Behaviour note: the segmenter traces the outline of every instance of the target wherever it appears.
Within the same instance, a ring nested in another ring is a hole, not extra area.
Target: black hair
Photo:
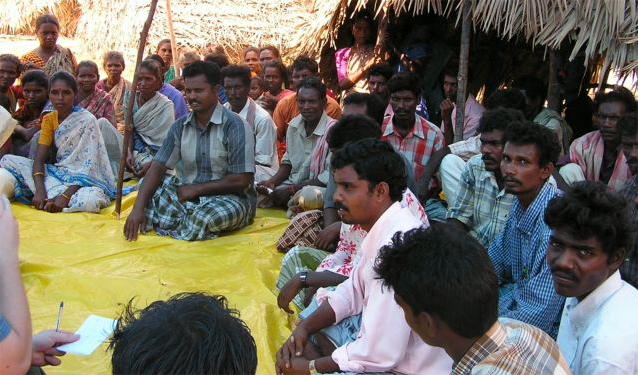
[[[244,50],[242,55],[245,60],[245,57],[248,52],[254,52],[258,55],[256,56],[259,57],[260,51],[258,48],[254,47],[248,47],[245,49]]]
[[[56,81],[64,81],[72,90],[76,95],[78,92],[78,85],[77,81],[74,76],[69,73],[65,71],[60,71],[54,74],[53,74],[51,78],[50,79],[49,88],[51,88]]]
[[[634,230],[631,226],[627,209],[627,203],[621,194],[611,191],[604,183],[585,181],[572,184],[564,195],[557,197],[550,201],[546,210],[544,218],[546,223],[550,228],[565,231],[575,238],[581,240],[596,238],[601,242],[604,251],[609,257],[617,251],[626,254],[631,243],[631,235]]]
[[[503,132],[506,132],[512,122],[517,121],[524,121],[525,119],[523,113],[518,110],[506,108],[497,108],[499,109],[486,110],[483,114],[479,122],[478,132],[481,133],[491,132],[495,130],[499,130]]]
[[[593,107],[594,114],[598,112],[600,105],[604,103],[617,102],[623,103],[625,113],[635,112],[637,109],[637,104],[634,95],[627,89],[621,86],[616,86],[612,91],[601,93],[596,94]]]
[[[220,70],[217,64],[209,62],[203,61],[196,61],[184,68],[182,74],[183,78],[190,78],[201,75],[205,76],[207,81],[212,88],[220,83]]]
[[[22,72],[23,66],[23,65],[18,57],[12,54],[0,54],[0,62],[8,62],[13,64],[16,66],[16,70],[18,75]]]
[[[274,46],[272,45],[268,45],[259,49],[259,53],[260,55],[262,51],[267,50],[271,51],[273,53],[274,57],[279,59],[281,57],[280,54],[279,50]]]
[[[265,75],[265,70],[268,68],[276,68],[279,72],[281,76],[283,82],[286,87],[288,86],[288,71],[286,67],[282,62],[278,61],[271,61],[264,65],[261,75]]]
[[[109,60],[115,59],[119,60],[122,64],[123,68],[126,66],[124,57],[122,53],[117,51],[107,51],[103,56],[103,67],[105,67]]]
[[[143,60],[141,64],[140,65],[140,70],[143,69],[147,70],[157,77],[159,81],[163,81],[162,77],[162,73],[160,65],[157,59],[149,58],[144,60]]]
[[[305,78],[298,84],[296,89],[298,93],[300,89],[304,88],[309,89],[307,88],[318,90],[320,100],[326,100],[327,90],[325,86],[318,77],[314,76],[309,77]]]
[[[368,116],[358,115],[347,115],[341,117],[339,121],[334,125],[330,129],[327,136],[327,143],[330,149],[341,149],[345,144],[368,138],[379,139],[381,136],[381,126]]]
[[[356,172],[360,179],[368,181],[370,191],[381,182],[386,182],[389,187],[389,195],[392,201],[400,201],[404,192],[407,187],[407,173],[405,163],[403,159],[394,149],[390,144],[376,139],[367,138],[347,144],[342,148],[334,153],[331,162],[332,171],[351,165]]]
[[[226,374],[243,375],[255,375],[257,363],[257,352],[255,342],[246,324],[240,319],[238,311],[229,308],[226,298],[222,296],[212,296],[202,293],[183,293],[172,296],[166,301],[155,301],[142,310],[133,310],[133,299],[127,305],[122,315],[118,320],[115,331],[110,339],[109,348],[113,352],[111,361],[113,375],[153,375],[157,374],[174,375]]]
[[[212,53],[210,54],[209,54],[204,57],[204,61],[212,63],[216,63],[219,67],[221,69],[229,65],[229,61],[227,56],[224,54],[216,53]]]
[[[264,80],[258,75],[251,78],[251,84],[253,81],[257,81],[259,86],[263,89],[261,90],[265,90],[265,87]]]
[[[234,65],[229,65],[220,70],[222,82],[226,78],[240,78],[246,87],[250,87],[251,77],[251,72],[249,68],[244,66]]]
[[[159,41],[157,45],[157,49],[156,49],[158,52],[162,45],[168,43],[168,44],[172,44],[170,39],[163,39]],[[172,45],[171,46],[172,48]]]
[[[516,88],[524,92],[524,95],[532,100],[539,101],[541,104],[545,102],[547,94],[547,88],[545,84],[539,79],[531,75],[527,75],[517,79],[512,83],[512,87]]]
[[[366,115],[371,118],[379,124],[382,124],[384,118],[385,112],[385,108],[383,100],[379,96],[374,94],[353,92],[345,97],[344,102],[344,107],[348,105],[366,105]]]
[[[485,104],[486,109],[508,108],[515,109],[520,111],[524,114],[527,108],[527,106],[524,94],[518,89],[514,88],[506,88],[504,89],[500,89],[491,94],[488,98]]]
[[[636,111],[631,113],[627,114],[620,118],[616,126],[620,129],[622,135],[631,137],[635,137],[638,133],[638,114]]]
[[[556,135],[553,131],[547,128],[528,120],[523,121],[515,121],[511,123],[505,134],[505,141],[518,145],[527,145],[531,144],[535,145],[539,156],[539,166],[544,167],[550,163],[556,165],[561,148]]]
[[[44,71],[40,70],[29,70],[22,78],[22,85],[23,87],[27,84],[32,82],[43,88],[48,92],[49,88],[49,77]]]
[[[50,14],[43,14],[39,16],[38,16],[36,20],[36,27],[35,29],[37,33],[43,24],[54,24],[58,29],[59,30],[60,29],[60,25],[58,20],[54,15]]]
[[[145,59],[148,60],[153,60],[159,63],[160,64],[160,68],[165,69],[166,67],[166,65],[162,57],[157,54],[152,54]]]
[[[387,83],[388,89],[391,94],[400,91],[412,91],[418,99],[420,89],[419,88],[419,79],[417,75],[413,73],[409,72],[400,72],[393,75],[391,79]]]
[[[303,70],[308,70],[315,75],[318,74],[318,65],[316,61],[308,56],[303,55],[296,58],[293,62],[291,66],[291,72]]]
[[[75,71],[75,75],[78,76],[81,68],[89,68],[94,69],[96,75],[99,76],[99,69],[96,63],[92,61],[88,60],[84,60],[86,61],[81,61],[77,66]]]
[[[443,76],[448,76],[457,79],[458,77],[460,60],[456,58],[452,58],[452,59],[448,61],[443,70]],[[472,81],[472,71],[471,67],[468,66],[467,75],[467,81],[470,82]]]
[[[392,243],[381,248],[375,263],[375,270],[385,287],[390,287],[411,309],[414,314],[426,313],[440,318],[454,333],[465,338],[478,338],[487,332],[498,319],[498,306],[499,296],[498,279],[492,262],[486,251],[477,240],[466,232],[458,229],[447,223],[437,223],[428,228],[417,228],[404,233],[397,233],[393,236]]]
[[[378,63],[374,65],[373,65],[368,72],[367,76],[368,80],[371,76],[383,76],[386,80],[387,81],[391,79],[391,78],[394,74],[394,70],[390,64],[386,63]]]

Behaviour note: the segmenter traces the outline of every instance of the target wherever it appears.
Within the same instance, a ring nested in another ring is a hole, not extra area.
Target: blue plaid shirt
[[[559,190],[547,181],[528,209],[522,207],[518,199],[514,200],[509,218],[502,233],[494,240],[488,251],[493,262],[501,285],[511,284],[501,296],[499,303],[499,315],[521,321],[539,327],[555,339],[559,328],[561,314],[565,299],[557,294],[554,288],[552,275],[546,260],[546,252],[549,245],[551,231],[544,221],[544,214],[550,200],[560,194]]]

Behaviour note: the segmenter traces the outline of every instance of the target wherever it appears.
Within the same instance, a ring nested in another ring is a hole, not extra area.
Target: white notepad
[[[85,356],[91,355],[105,340],[111,336],[115,328],[116,320],[101,317],[94,315],[90,315],[76,332],[81,337],[78,341],[60,346],[58,349],[67,353],[70,354]]]

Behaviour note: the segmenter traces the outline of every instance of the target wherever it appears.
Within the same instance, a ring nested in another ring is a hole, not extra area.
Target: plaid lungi
[[[167,175],[147,205],[145,212],[147,220],[146,230],[153,229],[160,235],[188,241],[214,239],[222,232],[236,230],[253,223],[255,215],[255,205],[251,203],[251,197],[242,197],[235,195],[224,195],[202,196],[192,201],[180,202],[177,192],[177,188],[182,185],[177,177]]]

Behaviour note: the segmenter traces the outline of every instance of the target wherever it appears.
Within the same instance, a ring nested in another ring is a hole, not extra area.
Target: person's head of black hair
[[[499,130],[505,133],[511,124],[516,121],[525,121],[523,113],[518,110],[506,108],[497,108],[499,109],[488,110],[484,112],[479,122],[478,133],[484,133],[491,132],[495,130]]]
[[[445,323],[454,334],[468,339],[480,337],[487,332],[498,319],[498,308],[499,294],[498,279],[492,262],[486,251],[477,240],[466,232],[458,229],[449,224],[438,223],[430,227],[414,229],[404,233],[395,234],[391,243],[381,248],[375,263],[375,270],[386,287],[392,288],[394,292],[409,309],[405,314],[412,313],[414,318],[423,313],[436,317]]]
[[[166,69],[166,65],[164,61],[160,55],[156,54],[152,54],[145,59],[148,60],[153,60],[157,62],[162,70],[165,69]]]
[[[173,296],[166,301],[155,301],[142,310],[135,311],[131,300],[118,321],[108,348],[112,351],[112,363],[113,375],[154,375],[158,374],[173,375],[227,374],[244,375],[252,375],[256,373],[257,355],[255,342],[246,324],[240,319],[237,311],[229,308],[226,298],[222,296],[212,296],[201,293],[181,293]]]
[[[620,130],[622,136],[631,137],[635,137],[638,133],[638,112],[634,112],[627,114],[620,118],[617,125]]]
[[[39,16],[38,16],[36,20],[35,27],[36,32],[40,30],[41,26],[45,24],[51,24],[55,25],[58,29],[59,32],[60,26],[58,19],[54,15],[50,14],[43,14]]]
[[[157,78],[159,82],[163,82],[163,77],[161,64],[155,59],[151,58],[146,59],[141,62],[140,66],[140,70],[142,69],[146,70],[152,74]]]
[[[514,88],[506,88],[497,90],[489,96],[487,100],[485,105],[486,109],[509,108],[521,111],[524,115],[527,106],[526,102],[525,97],[522,92],[518,89]]]
[[[0,54],[0,62],[7,62],[15,65],[16,72],[16,76],[19,76],[23,69],[23,65],[18,57],[12,54]]]
[[[392,201],[400,201],[404,192],[407,187],[407,173],[405,163],[403,159],[394,149],[389,143],[383,142],[377,139],[368,138],[347,144],[333,154],[331,165],[333,171],[350,166],[354,169],[360,179],[368,182],[370,191],[372,191],[379,183],[384,182],[389,185],[389,195]]]
[[[270,68],[274,68],[278,70],[285,87],[288,87],[288,71],[285,65],[280,61],[272,61],[265,64],[261,75],[265,75],[265,71]]]
[[[327,136],[327,142],[330,149],[339,149],[349,142],[355,142],[359,140],[368,138],[377,139],[381,137],[381,126],[368,116],[358,115],[347,115],[341,117],[337,123],[331,127]]]
[[[171,40],[169,39],[163,39],[158,42],[156,50],[159,51],[162,46],[162,45],[167,44],[171,44]]]
[[[543,103],[545,102],[547,94],[547,88],[545,84],[539,79],[533,76],[527,75],[517,79],[512,83],[512,87],[521,90],[525,96],[536,102]]]
[[[409,91],[414,93],[417,98],[420,92],[419,83],[419,79],[417,75],[413,73],[409,72],[400,72],[395,74],[394,74],[387,84],[390,94],[392,94],[401,91]]]
[[[368,78],[372,76],[383,76],[386,80],[387,81],[391,79],[394,74],[394,70],[390,64],[386,63],[378,63],[374,65],[373,65],[368,72],[367,76]]]
[[[220,69],[222,69],[230,64],[228,58],[225,54],[217,53],[209,53],[211,54],[207,54],[204,58],[204,61],[217,64],[218,65]]]
[[[526,120],[524,121],[515,121],[511,123],[505,134],[505,141],[517,145],[534,145],[537,150],[539,158],[539,163],[540,167],[546,166],[550,163],[556,165],[561,149],[557,136],[552,130],[537,124],[531,121]]]
[[[545,223],[552,229],[558,229],[567,233],[574,238],[580,240],[585,240],[596,237],[600,242],[604,251],[610,260],[615,252],[621,251],[625,255],[632,241],[631,235],[635,229],[631,227],[627,209],[627,203],[623,196],[610,190],[607,185],[600,182],[583,181],[572,184],[564,194],[550,201],[544,215]]]
[[[318,65],[316,61],[308,56],[303,55],[296,58],[293,62],[291,66],[291,72],[297,71],[308,70],[313,74],[316,75],[318,74]]]
[[[262,51],[267,50],[271,52],[273,56],[273,58],[280,59],[281,57],[280,52],[275,46],[271,45],[267,45],[267,46],[262,47],[259,49],[259,53],[260,55]]]
[[[594,103],[593,107],[594,113],[597,113],[599,108],[601,104],[605,103],[618,102],[623,104],[624,109],[624,113],[628,113],[635,112],[638,108],[636,100],[633,94],[627,89],[621,86],[616,86],[613,90],[603,93],[599,93],[595,96]]]
[[[55,82],[59,81],[63,81],[71,88],[73,92],[77,95],[78,91],[78,85],[77,81],[74,76],[69,73],[65,71],[60,71],[52,75],[50,79],[49,88],[51,88]]]
[[[22,83],[23,87],[29,83],[34,83],[40,87],[44,88],[48,93],[49,85],[49,77],[44,71],[35,69],[36,70],[31,70],[24,74],[22,78]]]
[[[325,100],[326,94],[327,96],[327,91],[326,86],[322,83],[320,78],[315,76],[311,76],[303,79],[296,88],[298,93],[302,88],[307,89],[312,89],[316,90],[319,94],[319,98]]]
[[[374,94],[362,93],[355,92],[346,96],[343,103],[344,108],[349,105],[366,106],[366,115],[371,118],[379,124],[382,124],[384,118],[385,112],[385,106],[383,100],[379,96]]]
[[[181,75],[185,78],[191,78],[202,75],[205,76],[207,82],[213,87],[220,84],[220,70],[217,64],[205,61],[197,61],[187,66],[183,71]]]
[[[98,77],[99,75],[99,70],[98,65],[94,62],[89,60],[85,60],[78,63],[78,64],[75,71],[76,76],[78,76],[81,68],[85,68],[92,69]]]
[[[251,77],[251,69],[245,66],[235,65],[229,65],[221,69],[221,75],[222,83],[225,78],[241,78],[242,82],[246,87],[250,87]]]

